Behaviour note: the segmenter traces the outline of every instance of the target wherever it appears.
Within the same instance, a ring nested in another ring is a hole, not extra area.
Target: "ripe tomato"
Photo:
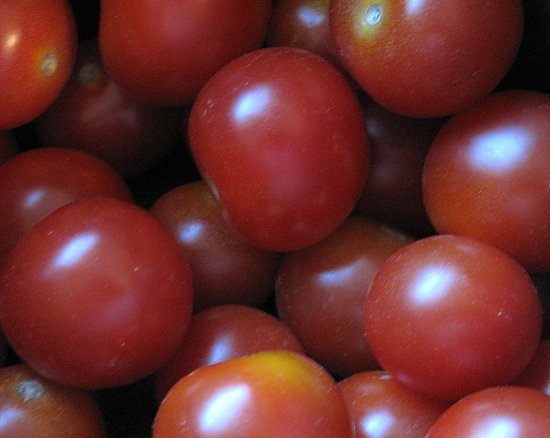
[[[430,0],[332,0],[329,21],[333,37],[341,60],[364,90],[379,103],[392,111],[412,116],[424,117],[443,116],[463,110],[488,94],[501,80],[511,65],[519,47],[523,29],[522,0],[456,0],[452,1]]]
[[[394,379],[389,373],[379,370],[351,375],[338,383],[355,424],[355,438],[372,438],[393,437],[424,438],[429,429],[441,414],[449,407],[449,403],[430,399],[411,390]]]
[[[0,438],[27,437],[56,438],[62,437],[73,438],[101,438],[106,437],[102,416],[98,406],[90,394],[82,390],[63,386],[48,380],[37,374],[24,364],[19,364],[0,368]]]
[[[334,374],[343,377],[362,371],[374,369],[378,366],[365,338],[364,329],[363,304],[371,281],[380,264],[396,250],[409,242],[407,237],[367,219],[351,216],[331,235],[317,244],[285,255],[277,276],[275,297],[279,316],[286,322],[300,340],[307,354]]]
[[[380,364],[398,380],[413,389],[435,398],[453,401],[469,393],[491,386],[511,383],[527,366],[536,352],[541,333],[541,307],[536,289],[529,276],[517,262],[493,246],[464,237],[445,235],[439,235],[418,240],[398,250],[383,262],[372,281],[365,305],[365,324],[368,342]]]
[[[70,4],[65,0],[2,0],[0,4],[0,92],[2,107],[0,114],[0,131],[12,129],[31,121],[44,111],[58,96],[68,79],[74,64],[77,39],[76,27]]]
[[[550,396],[550,339],[543,339],[540,344],[535,355],[523,373],[514,382],[515,385],[530,387],[544,392]]]
[[[260,47],[267,33],[271,4],[271,0],[232,0],[226,3],[215,0],[155,0],[102,0],[99,33],[101,52],[107,70],[115,81],[131,98],[150,103],[173,105],[189,104],[206,81],[223,65],[242,54]]]
[[[56,209],[70,202],[90,196],[108,196],[131,201],[131,194],[123,178],[104,162],[91,154],[71,149],[53,147],[28,150],[17,155],[0,167],[0,235],[0,266],[8,253],[18,239],[40,220]]]
[[[151,168],[163,160],[181,141],[181,125],[185,114],[181,109],[161,108],[140,103],[129,99],[105,71],[98,51],[97,39],[84,41],[80,44],[77,61],[72,75],[62,93],[34,123],[40,142],[46,146],[64,146],[86,151],[102,158],[126,177],[135,176]]]
[[[187,438],[212,437],[236,438],[249,437],[275,438],[288,437],[313,438],[352,438],[352,424],[341,393],[335,381],[321,366],[305,356],[285,351],[267,351],[201,368],[178,381],[167,394],[158,410],[153,429],[153,438],[171,438],[183,436]]]
[[[190,270],[183,252],[166,228],[147,212],[127,202],[110,198],[93,197],[71,203],[56,210],[37,224],[21,238],[6,261],[0,280],[0,322],[6,338],[21,358],[39,373],[55,381],[72,386],[90,388],[123,385],[142,378],[156,370],[174,354],[186,331],[191,316],[192,298]]]
[[[11,131],[0,131],[0,165],[2,164],[14,156],[19,152],[19,147],[14,135]]]
[[[550,267],[550,192],[548,188],[550,184],[550,124],[550,95],[536,92],[510,90],[496,93],[484,100],[478,105],[452,118],[440,131],[427,155],[423,175],[423,187],[424,201],[429,217],[438,232],[464,235],[493,244],[514,257],[530,271],[548,271]]]
[[[517,438],[546,437],[550,436],[550,396],[534,389],[512,386],[491,388],[474,393],[467,396],[453,405],[438,418],[429,431],[425,438],[453,438],[476,437],[512,437]]]
[[[168,227],[188,256],[193,275],[194,311],[221,304],[243,304],[258,306],[264,303],[273,290],[273,285],[280,258],[278,254],[256,248],[243,240],[231,229],[223,218],[221,210],[208,187],[202,180],[176,187],[160,197],[150,209],[151,213]]]
[[[282,322],[271,315],[259,309],[241,305],[222,305],[209,308],[198,313],[193,316],[187,333],[177,352],[156,374],[156,394],[159,401],[163,399],[170,387],[185,375],[201,367],[267,350],[288,350],[303,354],[303,348],[293,332]]]
[[[191,151],[204,178],[211,186],[218,198],[227,220],[244,239],[261,248],[280,251],[302,248],[317,242],[327,236],[341,224],[353,208],[364,184],[369,154],[365,123],[359,102],[346,79],[327,61],[305,50],[284,47],[260,49],[242,56],[222,68],[202,89],[193,106],[189,121],[189,135]]]

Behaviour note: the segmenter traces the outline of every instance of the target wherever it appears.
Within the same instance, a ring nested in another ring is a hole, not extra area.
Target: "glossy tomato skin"
[[[7,0],[0,3],[0,96],[2,96],[2,111],[0,111],[0,130],[9,130],[29,122],[42,113],[58,96],[68,79],[74,64],[77,40],[76,28],[71,8],[67,0],[35,0],[29,1]]]
[[[125,177],[132,177],[138,175],[160,163],[181,141],[181,125],[184,118],[184,111],[179,108],[162,108],[137,102],[128,98],[104,69],[95,38],[81,42],[74,71],[61,94],[35,122],[34,126],[42,144],[46,146],[64,146],[86,151],[103,159]]]
[[[3,420],[0,424],[0,437],[5,438],[19,437],[68,438],[105,438],[106,434],[101,412],[97,404],[89,393],[79,389],[66,387],[48,380],[37,374],[25,364],[19,364],[0,368],[0,415]]]
[[[338,383],[355,424],[355,438],[362,438],[403,437],[412,438],[424,438],[430,428],[441,414],[449,407],[449,403],[428,398],[411,390],[397,381],[386,371],[379,370],[377,371],[363,372],[352,375],[342,380]]]
[[[40,220],[56,209],[70,202],[90,196],[105,196],[130,201],[132,196],[126,183],[117,172],[100,159],[88,153],[67,148],[53,147],[28,150],[17,155],[0,167],[0,226],[2,230],[0,234],[0,265],[4,261],[8,253],[19,238]]]
[[[507,0],[496,2],[489,0],[463,0],[448,2],[436,0],[416,1],[400,0],[396,1],[382,0],[336,0],[331,2],[330,19],[331,31],[341,60],[364,90],[379,103],[394,112],[417,117],[432,117],[452,114],[471,106],[494,89],[510,67],[518,50],[523,30],[523,13],[521,0]]]
[[[146,211],[128,202],[109,198],[94,197],[70,203],[50,214],[22,237],[6,262],[0,280],[0,321],[6,338],[21,358],[40,374],[66,385],[87,388],[96,388],[124,385],[145,377],[164,364],[176,350],[188,327],[192,306],[191,272],[184,254],[165,227]]]
[[[203,310],[193,316],[187,333],[177,352],[155,375],[156,393],[157,398],[160,402],[169,390],[180,378],[201,367],[267,350],[287,350],[304,354],[303,348],[296,336],[283,322],[262,310],[242,305],[220,305]]]
[[[499,436],[511,436],[519,438],[542,437],[549,437],[550,425],[550,396],[534,389],[513,386],[491,388],[474,393],[467,396],[450,407],[434,424],[425,438],[461,438]]]
[[[213,437],[236,438],[259,436],[266,438],[295,437],[310,438],[348,438],[353,436],[353,428],[340,391],[332,377],[319,365],[305,356],[286,351],[267,351],[205,367],[186,376],[173,386],[162,402],[157,413],[153,429],[153,438],[170,438],[182,436],[192,438]]]
[[[165,105],[183,105],[191,103],[199,90],[210,77],[226,63],[242,54],[260,47],[266,34],[271,8],[271,0],[237,0],[221,3],[217,0],[197,1],[191,0],[164,0],[152,2],[148,0],[102,0],[99,33],[99,41],[106,68],[113,78],[130,97],[140,101]]]
[[[550,225],[550,151],[548,147],[550,140],[550,128],[547,121],[550,116],[550,96],[543,93],[513,90],[496,93],[474,107],[452,118],[440,131],[427,155],[423,175],[423,196],[428,215],[438,232],[464,235],[493,244],[514,257],[530,271],[548,271],[550,267],[550,236],[548,232]]]
[[[302,343],[308,355],[338,377],[345,377],[358,372],[376,369],[378,365],[365,337],[364,329],[363,306],[372,278],[381,263],[395,251],[410,242],[410,238],[370,220],[351,215],[335,232],[321,242],[304,249],[285,254],[278,273],[275,289],[276,306],[279,317],[286,322]]]
[[[196,181],[178,186],[161,196],[153,205],[150,210],[153,215],[167,226],[186,253],[193,273],[194,307],[195,311],[222,304],[244,304],[252,306],[259,306],[266,302],[273,291],[273,286],[280,258],[279,254],[258,249],[242,239],[227,223],[222,216],[222,211],[205,182]]]
[[[529,276],[515,260],[493,246],[464,237],[448,235],[438,235],[418,240],[398,250],[382,263],[372,282],[365,302],[365,324],[368,342],[380,364],[398,380],[413,389],[434,398],[453,401],[475,391],[500,384],[509,384],[523,372],[536,352],[541,334],[541,306],[536,289]]]
[[[365,123],[359,102],[346,79],[329,63],[320,57],[301,49],[280,47],[260,49],[242,56],[222,68],[202,89],[193,106],[189,122],[190,147],[202,175],[215,192],[228,222],[246,240],[259,247],[276,251],[294,250],[316,243],[336,229],[353,209],[364,183],[369,154]]]

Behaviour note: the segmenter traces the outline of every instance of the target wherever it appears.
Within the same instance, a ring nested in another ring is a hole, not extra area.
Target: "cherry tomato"
[[[285,321],[300,340],[308,355],[334,374],[343,377],[357,372],[375,369],[378,365],[366,341],[364,331],[363,304],[371,281],[377,269],[390,254],[410,241],[407,237],[367,219],[351,216],[331,235],[316,245],[286,254],[283,259],[276,281],[276,300],[278,315]]]
[[[453,118],[444,126],[431,147],[425,162],[423,188],[425,205],[430,219],[439,233],[460,234],[490,243],[509,253],[530,271],[548,271],[550,267],[550,232],[550,192],[548,188],[550,181],[550,126],[547,122],[550,115],[550,96],[542,93],[510,90],[494,94],[476,106]]]
[[[367,180],[355,210],[361,214],[419,237],[434,234],[423,203],[422,192],[422,172],[425,159],[431,144],[443,123],[443,119],[421,119],[402,116],[387,110],[372,101],[365,104],[365,116],[371,148],[371,157]]]
[[[536,289],[529,276],[515,260],[491,245],[463,237],[447,235],[437,235],[418,240],[398,250],[383,262],[372,281],[365,303],[365,324],[368,341],[379,363],[399,381],[413,389],[434,398],[454,401],[472,392],[491,386],[510,383],[521,374],[535,354],[541,335],[541,307]]]
[[[98,51],[97,40],[93,39],[81,43],[75,68],[69,82],[55,102],[35,121],[34,125],[42,144],[46,146],[63,146],[83,150],[98,156],[114,167],[125,177],[135,176],[151,168],[163,160],[181,141],[181,126],[185,111],[178,108],[160,108],[130,100],[105,71]]]
[[[193,275],[194,305],[195,311],[221,304],[244,304],[255,306],[263,304],[272,293],[274,281],[280,258],[278,254],[256,248],[243,240],[231,229],[223,218],[221,210],[205,182],[197,181],[173,188],[154,203],[150,210],[155,217],[168,226],[177,240],[188,256]]]
[[[436,420],[425,438],[505,437],[524,438],[549,436],[550,426],[550,397],[542,392],[528,388],[510,386],[491,388],[470,394],[453,405]]]
[[[184,254],[165,227],[146,211],[127,202],[110,198],[93,197],[71,203],[56,210],[37,224],[19,240],[6,263],[0,281],[0,322],[6,338],[20,357],[40,374],[66,385],[87,388],[93,388],[123,385],[145,377],[163,365],[177,349],[189,324],[192,306],[191,274]]]
[[[102,415],[97,404],[89,393],[78,389],[65,387],[48,380],[37,374],[24,364],[19,364],[0,368],[0,438],[27,437],[56,438],[62,437],[83,438],[102,438],[106,436]]]
[[[388,373],[384,371],[372,371],[351,375],[338,383],[355,424],[355,438],[374,438],[393,437],[424,438],[429,429],[441,414],[449,407],[449,403],[430,399],[411,390],[397,381]]]
[[[177,352],[166,365],[157,371],[155,380],[157,397],[159,401],[163,399],[169,389],[183,376],[201,367],[266,350],[288,350],[303,354],[303,348],[293,332],[282,322],[264,311],[243,305],[222,305],[209,308],[198,313],[193,316],[187,333]]]
[[[330,33],[329,24],[329,0],[278,0],[273,4],[266,42],[268,46],[285,46],[306,49],[323,57],[335,65],[340,64]]]
[[[360,0],[332,0],[329,19],[333,37],[341,60],[364,90],[381,105],[395,112],[410,116],[429,117],[448,115],[465,109],[484,97],[495,88],[512,64],[520,44],[523,28],[523,13],[521,0],[456,0],[449,2],[437,0]]]
[[[286,351],[267,351],[204,367],[184,377],[175,384],[165,397],[158,410],[153,429],[153,438],[171,438],[182,435],[187,438],[210,437],[238,438],[247,437],[278,438],[283,437],[318,438],[352,438],[352,424],[341,393],[335,381],[321,366],[304,356]]]
[[[0,4],[0,96],[2,96],[2,109],[0,113],[0,130],[9,130],[29,122],[42,113],[58,96],[68,79],[74,64],[77,39],[76,28],[71,8],[67,0],[3,0]]]
[[[550,396],[550,340],[545,338],[540,344],[535,355],[523,373],[514,382],[515,385],[530,387],[537,389],[544,392]]]
[[[101,52],[107,70],[113,78],[130,97],[143,102],[171,105],[189,104],[203,85],[218,69],[231,60],[249,51],[260,47],[266,35],[271,7],[271,0],[233,0],[229,3],[216,0],[158,0],[154,2],[147,0],[102,0],[99,33]]]
[[[200,171],[215,193],[229,223],[246,240],[259,247],[276,251],[286,251],[302,248],[318,242],[335,230],[353,209],[364,183],[369,154],[365,123],[359,102],[346,79],[329,63],[320,57],[302,49],[276,47],[254,51],[240,57],[222,68],[203,88],[193,106],[189,122],[190,147]]]
[[[72,149],[51,147],[34,149],[18,154],[0,167],[0,229],[0,266],[17,240],[40,220],[56,209],[70,202],[90,196],[108,196],[124,200],[131,200],[131,194],[123,178],[104,162],[90,154]]]

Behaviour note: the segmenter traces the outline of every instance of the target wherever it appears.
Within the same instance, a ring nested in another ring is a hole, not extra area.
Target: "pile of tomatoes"
[[[541,0],[232,0],[228,2],[180,0],[0,0],[0,323],[3,366],[0,370],[0,436],[50,437],[382,437],[550,437],[550,348],[546,316],[550,303],[550,36],[547,28],[548,2]]]

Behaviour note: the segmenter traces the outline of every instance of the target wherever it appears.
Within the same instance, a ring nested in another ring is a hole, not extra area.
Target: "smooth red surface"
[[[0,368],[0,433],[0,437],[5,438],[15,437],[68,438],[102,438],[107,437],[101,411],[90,393],[78,389],[68,388],[50,381],[37,374],[24,364],[19,364]]]
[[[99,36],[101,51],[107,70],[115,81],[131,97],[140,101],[165,105],[189,105],[200,89],[215,72],[232,59],[260,47],[266,35],[271,5],[270,0],[233,0],[229,2],[220,2],[216,0],[155,0],[102,0]]]
[[[501,80],[510,67],[518,50],[523,30],[523,12],[521,0],[456,0],[449,2],[438,0],[415,1],[411,0],[332,0],[330,7],[329,24],[341,61],[367,93],[379,103],[392,111],[406,115],[420,117],[444,116],[464,110],[491,92]]]
[[[276,300],[278,315],[285,321],[300,340],[308,355],[317,361],[334,374],[343,377],[362,371],[377,369],[378,365],[365,338],[363,306],[372,278],[381,263],[395,251],[409,242],[409,238],[377,223],[360,217],[351,216],[333,234],[316,245],[284,255],[278,274],[276,285]]]
[[[228,221],[243,238],[256,246],[275,251],[285,251],[303,248],[319,241],[335,230],[353,209],[364,183],[369,154],[365,123],[359,102],[346,79],[329,63],[320,57],[304,50],[286,47],[261,49],[242,56],[225,66],[203,88],[193,106],[189,122],[189,134],[191,151],[204,178],[214,191]]]
[[[186,252],[193,273],[194,307],[195,311],[222,304],[242,304],[258,306],[264,303],[273,291],[273,285],[280,258],[279,254],[259,249],[244,241],[227,223],[222,216],[222,211],[205,182],[198,181],[176,187],[163,195],[155,202],[150,211],[155,217],[168,226],[177,241]]]
[[[6,338],[20,357],[40,374],[66,385],[88,388],[119,386],[142,379],[163,365],[177,349],[189,324],[192,307],[191,273],[184,254],[165,227],[147,212],[125,201],[96,197],[74,202],[55,211],[22,237],[6,261],[0,279],[0,322]]]
[[[170,387],[187,374],[201,367],[267,350],[288,350],[303,354],[303,348],[293,332],[282,322],[270,314],[261,310],[241,305],[222,305],[206,309],[193,316],[187,333],[176,354],[156,374],[156,395],[159,402],[165,396]]]
[[[548,186],[550,179],[550,126],[547,122],[550,116],[550,96],[543,93],[512,90],[496,93],[476,106],[453,118],[444,126],[436,138],[426,158],[423,177],[424,202],[430,219],[439,233],[464,235],[493,244],[514,257],[530,271],[548,271],[550,267],[550,232],[550,193]]]
[[[550,429],[550,396],[540,391],[528,388],[510,386],[491,388],[471,394],[450,407],[434,424],[425,438],[452,438],[505,436],[519,438],[548,437]]]
[[[439,235],[418,240],[398,250],[385,261],[375,275],[365,302],[365,324],[368,341],[379,363],[399,381],[413,389],[434,398],[453,401],[473,392],[492,386],[509,384],[520,375],[532,359],[539,343],[541,332],[542,311],[536,288],[528,275],[517,262],[493,246],[464,237],[445,235]]]
[[[227,361],[200,369],[182,379],[174,385],[159,407],[153,428],[153,438],[172,438],[176,436],[184,436],[190,438],[222,437],[227,438],[258,437],[269,438],[291,437],[312,438],[351,438],[352,434],[352,425],[341,393],[335,381],[324,369],[307,357],[286,351],[269,351]]]
[[[56,209],[70,202],[93,196],[106,196],[129,201],[132,197],[127,185],[120,175],[103,161],[91,154],[67,148],[52,147],[33,149],[19,154],[0,167],[0,247],[0,263],[1,265],[14,244],[39,221]]]
[[[2,109],[0,113],[0,131],[13,129],[31,121],[43,112],[57,97],[69,78],[75,59],[77,40],[77,31],[70,4],[67,0],[5,0],[0,3],[0,96],[2,96]]]

